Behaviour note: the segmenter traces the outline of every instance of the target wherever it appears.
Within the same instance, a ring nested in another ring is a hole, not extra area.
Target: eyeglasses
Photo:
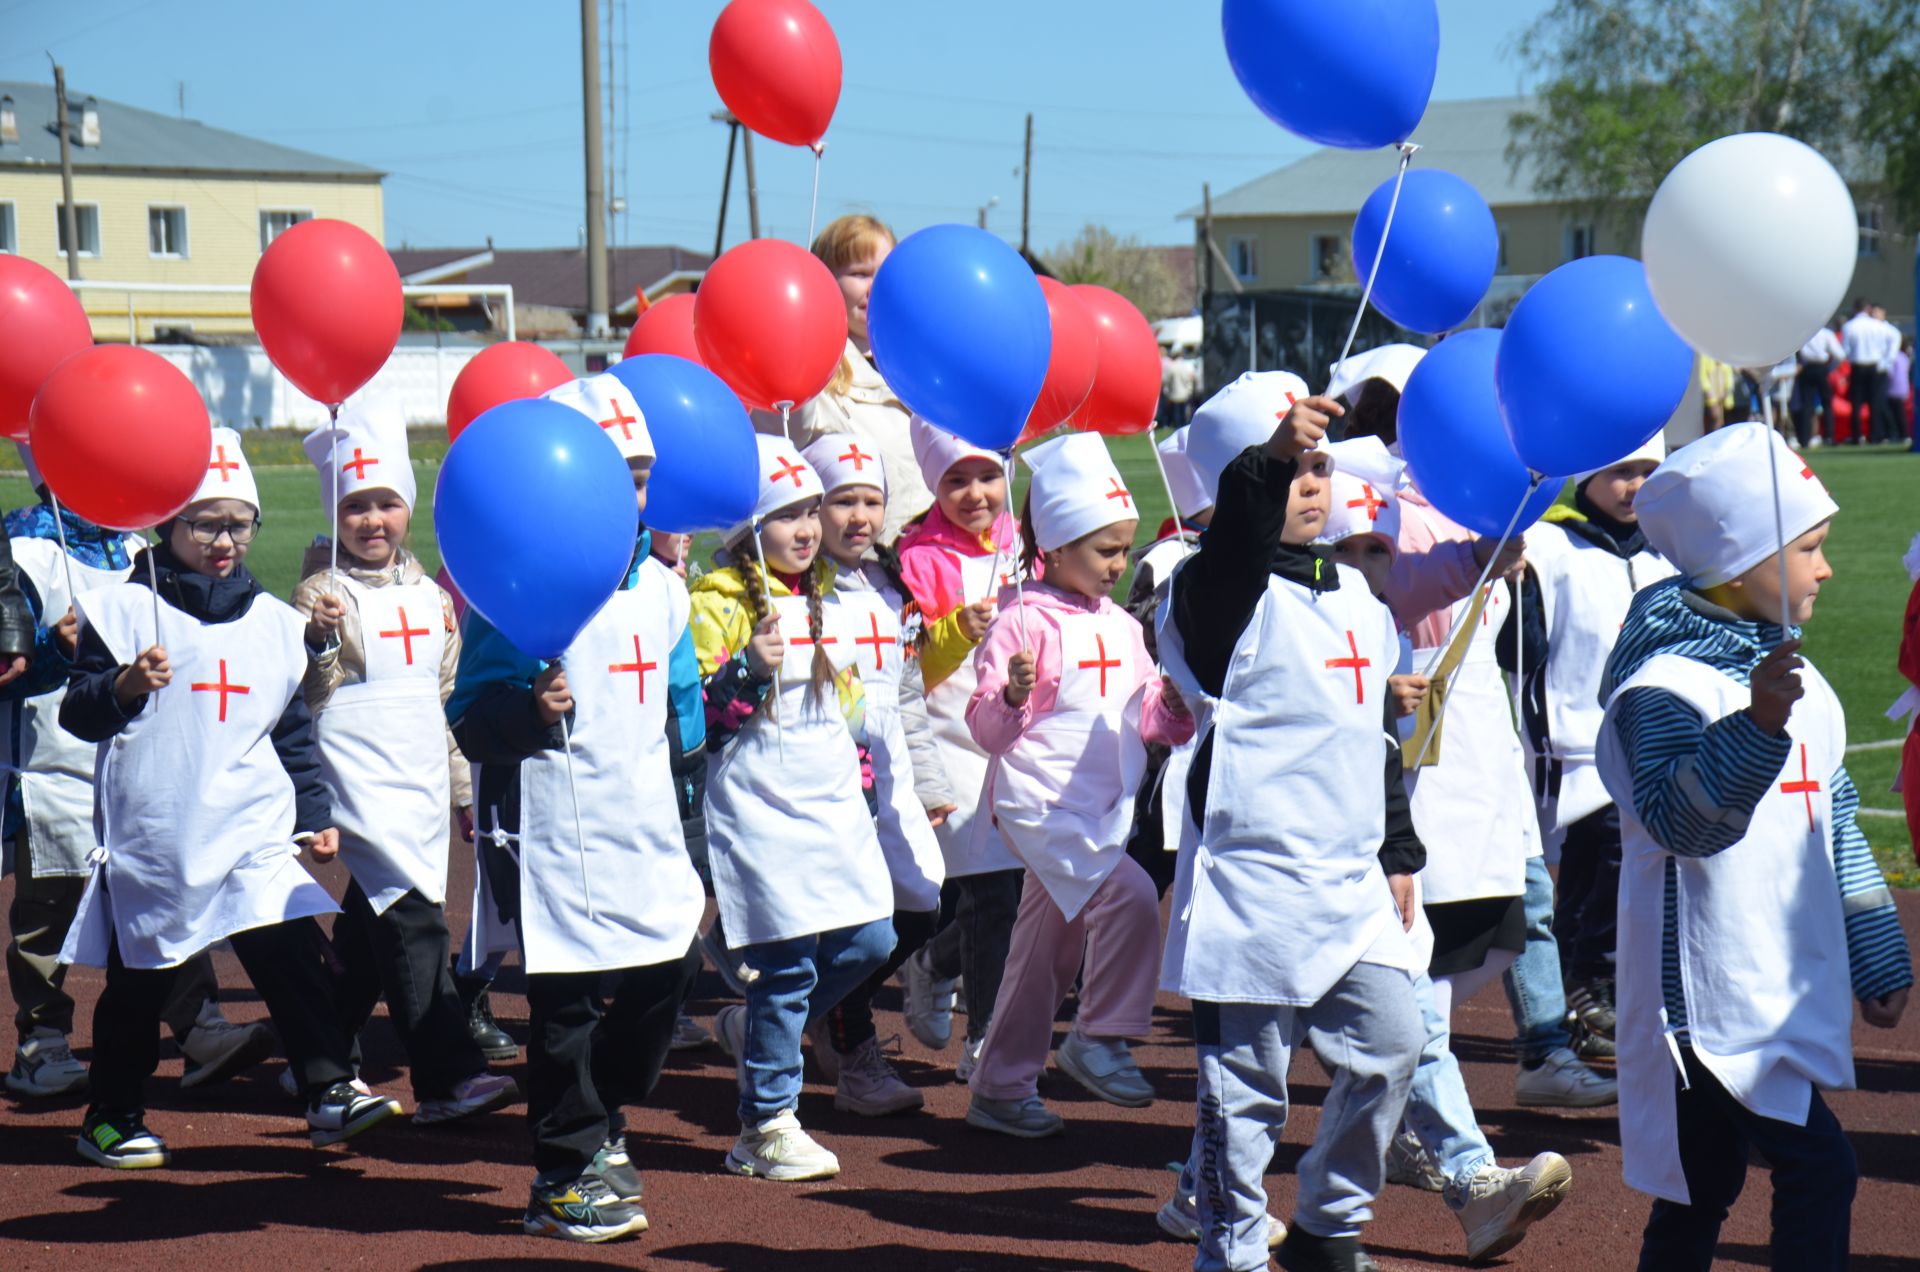
[[[259,519],[239,521],[178,517],[174,519],[186,525],[194,542],[210,547],[224,535],[236,546],[244,546],[251,542],[260,524]]]

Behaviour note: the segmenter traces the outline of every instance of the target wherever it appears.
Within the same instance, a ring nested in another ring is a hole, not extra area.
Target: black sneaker
[[[1588,1032],[1610,1042],[1614,1040],[1616,1032],[1616,1015],[1614,1003],[1614,985],[1611,979],[1596,978],[1574,984],[1569,990],[1566,997],[1570,1017],[1578,1022]]]
[[[523,1218],[523,1229],[528,1235],[547,1236],[588,1243],[603,1242],[645,1231],[649,1222],[640,1207],[617,1197],[604,1181],[590,1171],[571,1181],[543,1185],[537,1178],[532,1187],[528,1207]]]
[[[644,1184],[638,1171],[634,1168],[628,1155],[624,1136],[608,1137],[594,1157],[589,1172],[599,1177],[619,1200],[633,1204],[639,1203],[643,1198]]]
[[[1569,1024],[1570,1048],[1581,1060],[1591,1063],[1612,1064],[1616,1062],[1616,1045],[1614,1040],[1590,1029],[1578,1016],[1571,1018]]]
[[[1379,1272],[1378,1266],[1367,1254],[1356,1237],[1320,1237],[1296,1226],[1289,1227],[1286,1237],[1274,1254],[1280,1267],[1290,1272]]]
[[[345,1081],[335,1083],[309,1105],[306,1116],[311,1130],[311,1143],[318,1148],[343,1141],[403,1112],[399,1102],[387,1097],[364,1094]]]
[[[511,1060],[518,1057],[519,1047],[515,1039],[496,1023],[490,1008],[490,995],[485,981],[469,978],[456,980],[456,986],[468,1009],[468,1028],[474,1042],[488,1060]]]
[[[163,1140],[145,1127],[141,1110],[118,1114],[96,1109],[88,1112],[76,1143],[80,1155],[99,1165],[114,1169],[149,1169],[167,1166],[170,1162],[170,1155]]]

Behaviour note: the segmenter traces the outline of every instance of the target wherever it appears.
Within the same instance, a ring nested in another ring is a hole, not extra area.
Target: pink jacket
[[[1400,627],[1410,634],[1414,648],[1439,648],[1449,638],[1452,622],[1450,607],[1471,592],[1482,568],[1475,560],[1472,534],[1443,515],[1415,490],[1401,491],[1401,520],[1397,553],[1386,589],[1386,598]]]
[[[1149,744],[1177,745],[1190,739],[1195,725],[1190,715],[1175,715],[1163,700],[1163,685],[1152,657],[1147,653],[1141,626],[1107,596],[1094,600],[1040,583],[1026,584],[1023,603],[1010,604],[1001,609],[974,656],[978,682],[965,716],[975,741],[990,755],[1005,754],[1033,721],[1052,711],[1061,681],[1062,659],[1059,616],[1070,612],[1125,616],[1134,644],[1132,665],[1139,670],[1134,688],[1144,687],[1141,716],[1142,739]],[[1009,705],[1004,696],[1008,663],[1025,645],[1037,659],[1037,678],[1032,692],[1019,709]],[[1021,612],[1025,613],[1025,641],[1022,637]]]
[[[935,503],[922,522],[905,530],[898,543],[901,571],[926,622],[935,623],[965,603],[959,564],[945,548],[966,556],[994,556],[996,543],[1008,562],[1009,573],[1017,562],[1021,542],[1015,518],[1003,511],[987,537],[976,537],[953,525]]]

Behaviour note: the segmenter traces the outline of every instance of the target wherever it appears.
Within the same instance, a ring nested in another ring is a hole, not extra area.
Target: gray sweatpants
[[[1305,1041],[1333,1073],[1314,1142],[1301,1161],[1293,1224],[1319,1236],[1353,1236],[1371,1216],[1371,1201],[1384,1185],[1384,1153],[1400,1121],[1425,1036],[1410,977],[1404,970],[1358,963],[1319,1002],[1305,1008],[1236,1003],[1192,1003],[1198,1060],[1197,1122],[1192,1147],[1180,1184],[1182,1194],[1195,1196],[1201,1229],[1195,1272],[1241,1272],[1268,1266],[1265,1174],[1288,1117],[1286,1079],[1293,1052]]]

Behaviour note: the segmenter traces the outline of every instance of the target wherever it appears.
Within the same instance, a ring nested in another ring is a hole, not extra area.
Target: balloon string
[[[1772,437],[1774,430],[1772,395],[1770,391],[1762,395],[1763,426],[1770,435],[1767,439],[1770,458],[1769,469],[1775,527],[1779,576],[1782,640],[1786,639],[1791,627],[1791,609],[1788,593],[1788,583],[1784,521],[1778,464],[1778,448]]]
[[[1525,574],[1524,570],[1515,579],[1513,586],[1513,600],[1512,613],[1515,630],[1515,668],[1513,674],[1513,712],[1516,726],[1523,729],[1524,691],[1523,685],[1525,674],[1524,649],[1524,580]]]
[[[1154,443],[1151,427],[1147,432],[1149,445],[1174,519],[1176,540],[1180,543],[1183,557],[1194,550],[1187,540],[1182,518],[1171,488],[1170,482],[1159,447]]]
[[[1399,145],[1400,158],[1394,186],[1381,234],[1381,238],[1370,267],[1358,308],[1333,373],[1334,380],[1339,378],[1357,337],[1358,331],[1367,309],[1387,243],[1402,187],[1412,156],[1421,147],[1409,142],[1404,142]]]
[[[815,143],[811,148],[814,156],[812,183],[812,196],[810,208],[806,246],[811,247],[814,238],[817,219],[817,212],[821,165],[824,146],[824,141]]]
[[[752,526],[756,549],[756,562],[762,581],[762,595],[767,598],[769,608],[778,622],[777,612],[772,604],[773,598],[761,533],[763,523],[757,519]],[[784,761],[784,733],[779,713],[777,709],[783,696],[782,673],[784,658],[781,664],[776,664],[773,675],[774,685],[774,710],[771,711],[780,760]]]
[[[1521,514],[1543,479],[1536,474],[1495,547],[1473,588],[1467,595],[1472,597],[1486,587],[1493,567],[1503,549],[1512,536]],[[1449,693],[1440,698],[1434,720],[1411,767],[1418,770],[1440,730],[1451,697]],[[1443,641],[1428,664],[1422,675],[1430,679],[1445,655],[1449,641]],[[1466,646],[1462,653],[1462,659],[1468,653],[1477,634],[1477,627],[1469,627]]]
[[[330,480],[327,484],[332,495],[329,580],[329,587],[337,595],[339,527],[339,434],[337,422],[340,403],[329,403],[328,407],[330,436]]]
[[[156,627],[154,643],[155,647],[164,647],[161,635],[161,602],[157,577],[156,554],[155,549],[150,548],[145,551],[148,562],[150,589],[153,594],[154,615]]]
[[[61,549],[62,559],[71,609],[77,600],[77,592],[72,565],[72,560],[64,528],[64,521],[57,495],[48,484],[47,491],[55,519],[56,531]],[[43,619],[49,616],[43,613]]]
[[[782,427],[782,435],[789,445],[794,445],[791,429],[791,423],[790,418],[794,403],[789,400],[773,404],[781,412]]]
[[[569,788],[576,833],[583,891],[589,923],[596,921],[593,899],[587,860],[587,847],[584,834],[576,781],[570,730],[566,716],[562,715],[560,723],[562,728]]]
[[[1031,652],[1028,643],[1028,631],[1024,604],[1023,567],[1016,557],[1014,564],[1014,583],[1016,594],[1016,608],[1023,651]],[[1007,493],[1011,499],[1014,486],[1013,448],[1009,447],[1002,455]],[[991,582],[1000,578],[999,566],[1000,550],[996,540],[995,547],[994,570]]]

